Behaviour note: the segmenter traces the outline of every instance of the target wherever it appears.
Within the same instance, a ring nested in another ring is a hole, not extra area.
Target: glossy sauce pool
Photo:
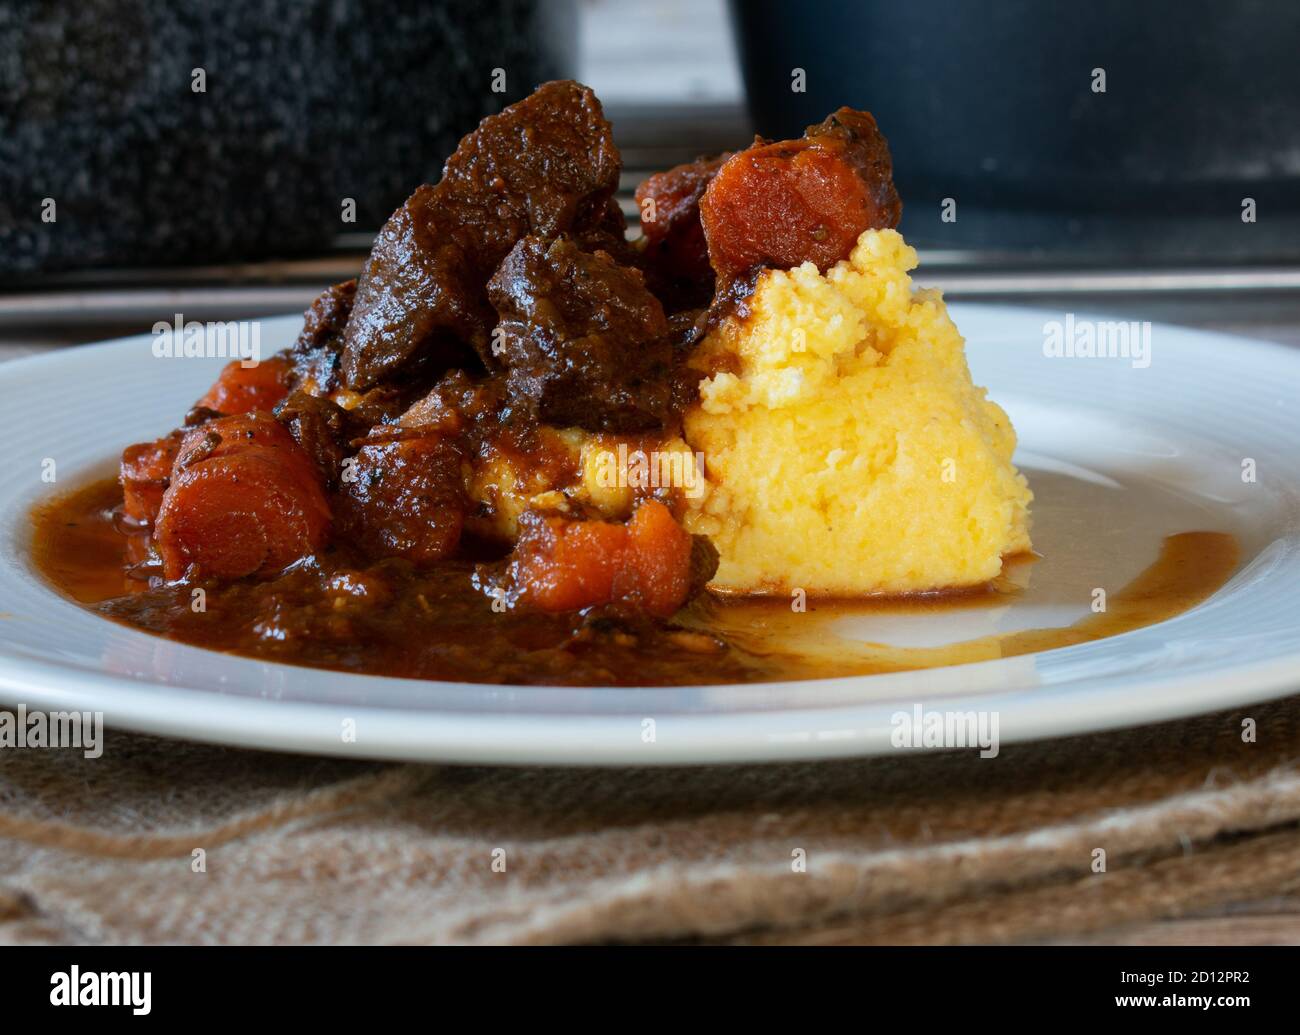
[[[1106,571],[1108,548],[1100,529],[1089,535],[1086,512],[1096,505],[1096,490],[1044,471],[1030,476],[1039,500],[1035,507],[1035,542],[1046,558],[1009,558],[1001,578],[976,592],[864,601],[808,600],[803,611],[786,599],[732,601],[706,595],[679,614],[675,630],[649,626],[632,631],[577,617],[493,612],[488,599],[471,585],[472,564],[450,564],[434,572],[417,572],[400,562],[365,563],[337,554],[325,555],[272,581],[149,587],[124,575],[126,539],[114,527],[111,513],[122,497],[115,481],[95,482],[35,509],[34,560],[45,577],[73,600],[116,621],[192,645],[280,662],[389,676],[515,684],[676,685],[802,679],[912,670],[1022,655],[1109,637],[1169,619],[1205,600],[1227,581],[1240,562],[1237,541],[1228,533],[1193,529],[1163,535],[1144,565],[1117,581]],[[1006,618],[1029,602],[1082,613],[1058,625],[1018,627]],[[1113,521],[1142,507],[1110,501]]]

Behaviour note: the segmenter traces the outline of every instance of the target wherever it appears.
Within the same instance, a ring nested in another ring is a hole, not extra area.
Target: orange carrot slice
[[[156,520],[181,441],[180,434],[173,434],[152,442],[133,444],[124,450],[120,466],[120,480],[123,490],[125,514],[140,526],[149,526]]]
[[[655,500],[644,500],[627,524],[599,521],[574,521],[559,517],[527,513],[521,521],[522,531],[509,567],[510,578],[525,603],[544,611],[568,611],[609,602],[664,618],[672,615],[687,599],[690,589],[691,537],[676,521],[667,507]]]
[[[164,495],[155,528],[155,538],[168,580],[191,574],[221,578],[272,575],[323,546],[328,537],[331,514],[317,471],[290,434],[267,413],[257,412],[213,420],[190,431],[182,441],[169,486]]]
[[[290,360],[282,355],[275,355],[250,367],[243,366],[240,361],[233,361],[224,367],[217,380],[197,404],[223,414],[237,414],[257,410],[271,410],[287,396],[292,366]]]

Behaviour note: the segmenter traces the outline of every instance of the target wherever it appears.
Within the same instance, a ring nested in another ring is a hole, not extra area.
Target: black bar
[[[1214,947],[734,948],[689,946],[537,948],[360,948],[24,947],[0,949],[0,997],[8,1024],[23,1020],[237,1021],[284,1016],[301,1023],[375,1021],[391,1010],[418,1008],[431,1028],[455,1021],[468,1009],[488,1023],[515,1016],[534,1021],[603,1017],[621,1028],[630,1019],[676,1029],[706,1007],[733,1021],[751,1015],[769,1027],[783,1016],[805,1021],[856,1018],[863,1023],[900,1014],[923,1022],[938,1019],[1054,1019],[1153,1014],[1183,1021],[1199,1014],[1221,1020],[1287,1016],[1295,1003],[1296,947]],[[147,1015],[132,1005],[53,1005],[52,998],[66,998],[75,973],[78,1001],[94,993],[131,1000],[125,980],[101,981],[99,973],[138,975],[134,1002],[144,1004],[143,974],[149,974]]]

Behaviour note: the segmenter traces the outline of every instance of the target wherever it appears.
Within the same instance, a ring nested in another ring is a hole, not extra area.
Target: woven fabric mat
[[[618,770],[383,765],[224,749],[107,730],[103,757],[90,761],[74,750],[0,749],[0,943],[530,943],[686,940],[778,942],[811,938],[834,926],[863,943],[985,943],[1070,938],[1122,924],[1175,916],[1300,889],[1300,697],[1174,724],[1003,748],[994,760],[970,752],[912,753],[867,760],[772,765]],[[1255,741],[1243,738],[1244,719],[1253,719]]]

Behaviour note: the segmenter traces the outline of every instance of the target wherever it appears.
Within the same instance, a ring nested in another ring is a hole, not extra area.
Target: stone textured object
[[[264,0],[257,4],[213,4],[198,0],[50,0],[39,5],[0,0],[0,276],[11,282],[27,274],[105,266],[202,264],[288,255],[320,249],[340,233],[375,230],[421,178],[437,180],[443,160],[482,117],[529,93],[539,82],[565,74],[573,41],[573,5],[555,0],[437,0],[413,6],[390,0]],[[345,198],[355,199],[355,223],[343,221]],[[205,92],[194,91],[195,69],[203,69]]]

